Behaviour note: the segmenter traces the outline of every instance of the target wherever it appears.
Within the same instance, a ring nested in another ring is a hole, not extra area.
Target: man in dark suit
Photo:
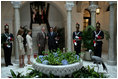
[[[9,33],[9,25],[6,24],[4,27],[5,31],[6,32],[2,34],[1,37],[1,42],[3,47],[4,53],[5,63],[6,67],[9,65],[14,65],[11,63],[11,59],[12,49],[12,42],[14,38],[13,34],[11,33]]]
[[[102,47],[102,43],[103,45],[102,39],[104,39],[104,32],[100,30],[100,23],[98,21],[96,24],[96,32],[95,30],[93,34],[94,40],[94,52],[95,56],[97,56],[101,57]]]
[[[53,28],[51,27],[50,26],[50,31],[47,35],[48,41],[48,47],[50,52],[53,52],[57,50],[56,45],[57,33],[53,32]]]
[[[79,54],[81,51],[81,44],[82,36],[82,32],[79,31],[80,26],[77,22],[76,24],[76,30],[77,31],[73,32],[73,37],[74,49],[76,52],[76,54]]]
[[[38,50],[38,55],[42,55],[42,52],[45,51],[46,38],[45,27],[42,27],[41,33],[40,31],[37,35]]]

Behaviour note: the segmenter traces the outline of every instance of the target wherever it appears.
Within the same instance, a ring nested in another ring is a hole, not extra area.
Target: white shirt
[[[28,33],[26,36],[27,46],[30,48],[28,49],[32,49],[32,44],[33,46],[32,42],[32,39],[30,35]]]

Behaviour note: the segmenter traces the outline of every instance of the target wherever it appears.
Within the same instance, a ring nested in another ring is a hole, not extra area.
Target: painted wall
[[[30,15],[30,3],[29,2],[24,4],[23,4],[20,9],[20,18],[21,26],[23,26],[28,25],[26,26],[30,27],[30,18],[31,20]]]
[[[48,18],[49,22],[49,23],[51,27],[55,27],[56,26],[60,28],[64,27],[63,21],[63,17],[61,12],[53,5],[50,5],[49,12],[49,18],[48,16],[49,20]]]

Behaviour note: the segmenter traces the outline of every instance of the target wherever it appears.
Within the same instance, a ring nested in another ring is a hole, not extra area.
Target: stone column
[[[90,4],[89,9],[91,13],[91,24],[94,28],[96,25],[96,10],[98,7],[95,3],[95,1],[90,1]]]
[[[116,43],[117,39],[117,21],[116,23],[117,17],[116,19],[117,15],[117,7],[116,9],[117,5],[116,6],[117,2],[113,1],[111,1],[109,2],[110,6],[110,21],[109,30],[110,34],[109,45],[108,58],[108,64],[111,65],[116,65],[116,63],[117,59],[116,61],[117,57],[116,59],[117,53],[116,47],[117,41]]]
[[[13,1],[11,2],[13,5],[14,9],[15,19],[14,17],[15,21],[14,32],[14,44],[15,48],[14,46],[15,58],[15,63],[18,64],[19,63],[19,59],[18,48],[17,37],[17,33],[20,27],[20,15],[19,10],[21,3],[20,1]]]
[[[66,1],[66,5],[67,13],[67,47],[68,51],[72,51],[72,33],[71,29],[73,28],[71,28],[72,24],[71,16],[73,15],[71,15],[72,11],[72,7],[74,7],[74,5],[73,1]]]

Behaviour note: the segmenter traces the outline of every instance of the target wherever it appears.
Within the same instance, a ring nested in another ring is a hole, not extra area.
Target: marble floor
[[[16,72],[22,72],[22,74],[25,74],[30,71],[27,70],[27,68],[32,68],[32,65],[28,65],[29,64],[25,63],[26,65],[24,68],[19,68],[19,65],[14,63],[15,59],[16,58],[12,57],[13,66],[11,66],[5,67],[4,62],[4,58],[1,58],[1,78],[8,78],[8,76],[12,76],[10,74],[10,69],[14,70],[16,74]],[[107,71],[103,71],[102,65],[99,65],[99,71],[100,73],[104,73],[108,76],[110,77],[108,78],[117,78],[117,65],[113,66],[111,66],[106,63],[107,59],[107,55],[103,55],[102,57],[104,60],[106,67],[107,65],[108,73],[105,72]],[[97,67],[94,66],[96,66],[95,63],[94,65],[92,61],[87,61],[83,60],[83,64],[84,66],[88,66],[89,64],[90,67],[95,67],[95,69],[95,71],[97,71]],[[25,62],[27,62],[27,58],[25,55]],[[32,55],[31,60],[32,62],[34,59]]]

